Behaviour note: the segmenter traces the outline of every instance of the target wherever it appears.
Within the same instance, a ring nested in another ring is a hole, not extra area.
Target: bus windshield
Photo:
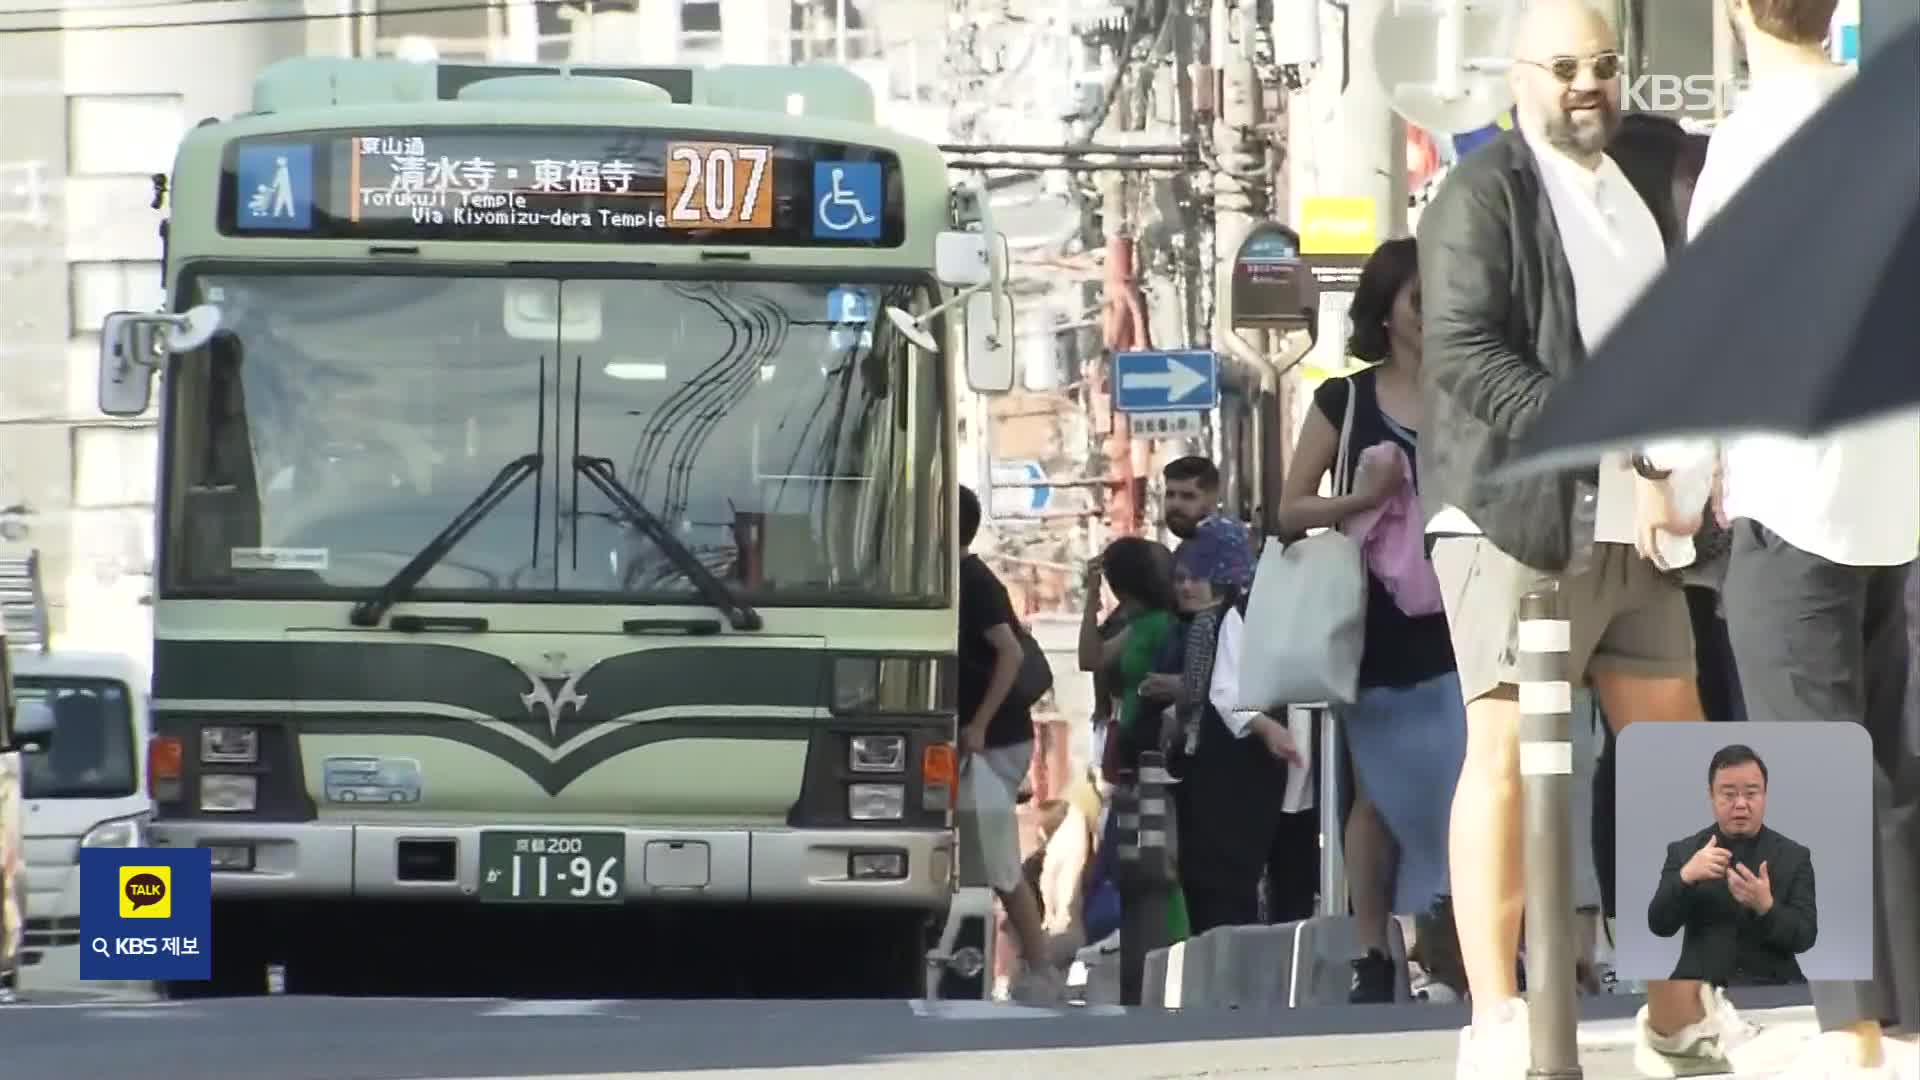
[[[516,458],[538,454],[541,464],[424,575],[410,599],[700,603],[694,582],[575,463],[603,458],[625,489],[728,587],[759,605],[929,606],[944,603],[951,558],[945,516],[944,384],[937,359],[914,346],[880,314],[887,305],[923,312],[935,301],[922,281],[549,279],[418,275],[207,273],[189,279],[186,302],[218,305],[222,329],[203,351],[174,359],[168,381],[163,594],[360,598],[381,587]]]
[[[135,735],[127,686],[118,680],[18,675],[15,679],[17,701],[45,700],[51,708],[55,725],[45,753],[23,755],[23,797],[30,799],[113,798],[135,795],[137,788]]]

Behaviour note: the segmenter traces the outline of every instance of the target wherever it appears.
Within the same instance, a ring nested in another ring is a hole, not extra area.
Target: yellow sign
[[[1321,383],[1329,379],[1350,377],[1375,365],[1348,357],[1345,365],[1335,368],[1329,368],[1302,361],[1298,366],[1303,384],[1309,388],[1317,387]]]
[[[1310,196],[1303,200],[1299,234],[1301,255],[1370,255],[1379,243],[1376,206],[1373,198],[1362,196]]]
[[[171,867],[163,865],[155,866],[123,866],[119,868],[119,914],[121,918],[167,919],[171,917]]]

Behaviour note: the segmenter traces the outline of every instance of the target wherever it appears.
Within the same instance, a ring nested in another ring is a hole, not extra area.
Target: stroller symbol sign
[[[881,165],[871,162],[817,162],[814,169],[814,237],[824,239],[871,240],[880,238],[883,207],[883,178]]]
[[[828,293],[828,320],[833,324],[829,333],[829,343],[837,353],[856,347],[871,348],[873,339],[874,295],[870,290],[839,286]]]
[[[239,229],[305,231],[311,228],[312,194],[312,147],[304,145],[258,145],[241,147],[236,156],[237,191],[243,202],[235,208],[234,223]]]

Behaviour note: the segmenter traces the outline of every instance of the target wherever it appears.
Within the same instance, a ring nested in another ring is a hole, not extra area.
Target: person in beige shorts
[[[1650,201],[1671,194],[1641,192],[1605,151],[1621,122],[1623,58],[1608,18],[1584,0],[1533,0],[1515,36],[1511,75],[1519,123],[1456,164],[1420,218],[1424,423],[1419,442],[1423,509],[1467,711],[1467,752],[1450,812],[1450,874],[1455,922],[1472,1005],[1472,1023],[1461,1034],[1455,1080],[1523,1080],[1531,1057],[1526,1003],[1518,996],[1516,963],[1525,906],[1518,734],[1517,607],[1522,596],[1549,578],[1558,579],[1560,612],[1570,623],[1572,680],[1593,687],[1611,727],[1642,721],[1701,721],[1691,627],[1682,587],[1648,562],[1663,533],[1689,537],[1700,522],[1677,505],[1661,472],[1644,459],[1615,453],[1592,471],[1512,477],[1502,471],[1516,442],[1665,264],[1667,243]],[[1735,1073],[1787,1064],[1719,992],[1696,981],[1653,981],[1635,1024],[1635,1065],[1647,1076]],[[1581,481],[1596,485],[1591,531],[1574,527]]]
[[[1681,585],[1660,572],[1630,544],[1597,543],[1586,571],[1559,579],[1560,610],[1570,619],[1568,667],[1575,683],[1602,682],[1610,675],[1672,683],[1693,679],[1696,669],[1690,615]],[[1517,613],[1520,598],[1554,580],[1501,552],[1493,543],[1481,536],[1440,536],[1433,541],[1432,560],[1440,584],[1464,697],[1470,702],[1518,684]],[[1659,691],[1679,712],[1697,720],[1698,705],[1676,687]]]

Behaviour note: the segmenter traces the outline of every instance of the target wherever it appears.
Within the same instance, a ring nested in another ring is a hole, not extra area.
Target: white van
[[[20,756],[23,833],[27,883],[24,955],[28,981],[36,981],[32,967],[47,965],[57,971],[77,966],[79,942],[79,851],[84,847],[140,847],[151,808],[145,785],[145,748],[149,734],[148,677],[142,665],[122,654],[14,649],[11,656],[14,693],[23,709],[30,703],[43,705],[53,725],[42,752]]]

